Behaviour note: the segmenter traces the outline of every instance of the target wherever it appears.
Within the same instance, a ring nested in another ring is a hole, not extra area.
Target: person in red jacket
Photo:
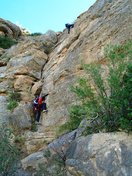
[[[50,94],[45,94],[47,95],[37,97],[33,102],[33,106],[35,115],[35,119],[38,123],[40,119],[41,112],[47,112],[48,110],[47,111],[46,101],[45,103],[46,97]]]

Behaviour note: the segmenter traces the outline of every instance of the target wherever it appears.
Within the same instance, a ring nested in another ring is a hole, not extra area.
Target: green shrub
[[[17,44],[17,41],[14,39],[8,37],[0,36],[0,47],[4,49],[8,49],[9,48],[13,45]]]
[[[20,102],[21,98],[21,94],[17,92],[11,92],[9,95],[8,99],[8,103],[7,108],[8,109],[11,111],[15,109],[16,106],[17,108],[18,102]]]
[[[11,111],[15,109],[17,107],[18,103],[16,100],[9,100],[9,102],[7,106],[7,110],[8,109]]]
[[[15,137],[15,141],[13,142],[18,143],[19,143],[23,145],[25,142],[25,137],[20,135],[18,135]]]
[[[107,71],[98,63],[91,64],[82,66],[87,74],[86,78],[80,78],[75,86],[72,87],[72,91],[76,94],[79,99],[80,104],[77,106],[71,107],[75,109],[74,113],[74,117],[77,118],[77,122],[72,120],[73,116],[73,113],[70,113],[70,121],[63,125],[63,129],[71,131],[71,126],[75,125],[72,129],[76,128],[82,117],[89,118],[93,118],[98,115],[98,118],[101,123],[101,129],[109,132],[121,130],[132,131],[132,118],[131,120],[132,114],[131,103],[132,91],[131,93],[132,87],[132,66],[131,62],[132,54],[132,40],[120,46],[108,46],[105,50],[105,54],[108,60],[107,68],[108,72],[104,77],[104,73]],[[98,131],[98,129],[94,129],[93,132]],[[100,127],[98,127],[100,131]]]
[[[38,129],[37,130],[37,125],[36,125],[34,120],[31,124],[31,130],[32,132],[36,132]]]
[[[32,33],[28,35],[30,36],[38,36],[42,35],[42,33],[36,32],[37,33]]]
[[[121,103],[123,103],[123,106],[122,111],[123,115],[120,120],[120,124],[121,128],[125,130],[127,129],[127,131],[131,131],[132,129],[132,62],[129,66],[128,64],[127,72],[128,73],[124,75],[122,86],[123,86],[122,94],[122,98],[125,100]]]
[[[15,172],[17,164],[19,157],[19,153],[16,147],[11,140],[13,133],[12,134],[12,129],[9,129],[4,126],[0,126],[0,175],[3,176],[7,176],[5,175],[11,176]]]

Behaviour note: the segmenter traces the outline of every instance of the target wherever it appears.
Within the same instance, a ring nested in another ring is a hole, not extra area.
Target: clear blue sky
[[[92,5],[94,4],[96,0],[0,0],[0,17],[10,21],[16,24],[19,24],[27,29],[32,33],[37,32],[45,33],[46,31],[50,29],[55,31],[55,32],[59,31],[63,31],[65,27],[65,23],[71,23],[75,21],[77,17],[78,16],[85,11]]]

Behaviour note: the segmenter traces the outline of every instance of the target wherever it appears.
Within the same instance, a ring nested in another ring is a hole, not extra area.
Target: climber
[[[47,112],[48,110],[47,111],[46,101],[45,103],[46,97],[50,94],[45,94],[47,95],[37,97],[33,102],[33,109],[35,114],[35,118],[36,122],[39,122],[40,118],[41,112]]]
[[[65,26],[68,30],[68,35],[70,33],[70,29],[74,27],[74,24],[70,24],[69,23],[65,24]]]

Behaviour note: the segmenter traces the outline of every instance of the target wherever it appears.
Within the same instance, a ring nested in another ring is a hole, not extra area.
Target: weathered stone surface
[[[6,49],[0,48],[0,57],[4,54],[5,50]]]
[[[80,174],[82,176],[89,176],[87,175],[94,176],[112,176],[122,176],[127,175],[125,176],[130,176],[132,172],[132,143],[131,145],[132,136],[124,133],[113,133],[107,134],[105,133],[103,134],[99,133],[101,134],[88,135],[90,136],[78,138],[75,142],[73,142],[67,151],[66,157],[67,156],[66,164],[67,168],[71,174],[75,176]]]
[[[24,169],[28,170],[29,167],[33,172],[33,169],[37,169],[38,167],[39,162],[43,164],[47,161],[43,154],[45,151],[50,150],[51,157],[55,154],[57,155],[64,156],[66,160],[65,162],[67,171],[69,172],[66,174],[73,176],[89,176],[87,175],[94,176],[107,176],[105,175],[112,176],[125,176],[123,175],[129,176],[131,175],[132,167],[131,169],[132,155],[132,143],[131,145],[132,136],[125,133],[100,133],[77,138],[75,136],[75,131],[73,132],[65,135],[54,141],[50,144],[49,143],[48,148],[30,155],[22,160],[22,165]]]
[[[17,75],[15,76],[14,85],[14,90],[18,92],[22,91],[20,92],[22,92],[21,95],[21,99],[26,102],[32,101],[34,97],[31,95],[31,89],[33,84],[35,80],[35,78],[29,76],[21,75]]]
[[[23,170],[24,169],[19,168],[15,171],[14,176],[32,176],[32,174]]]
[[[38,167],[38,163],[43,163],[43,165],[46,159],[44,156],[44,152],[48,150],[46,149],[50,150],[51,155],[57,154],[58,153],[62,155],[64,154],[65,156],[65,153],[69,146],[74,140],[76,136],[76,131],[74,131],[60,137],[56,140],[55,140],[48,145],[48,147],[44,146],[44,142],[47,141],[48,137],[49,136],[45,136],[44,133],[34,132],[29,132],[25,134],[26,141],[27,151],[31,152],[32,151],[37,151],[36,149],[41,147],[40,152],[37,152],[33,154],[31,154],[27,157],[22,160],[22,165],[24,169],[28,170],[29,166],[33,171],[33,168],[37,168]],[[51,140],[52,139],[48,140],[51,141]],[[37,141],[37,146],[36,144]],[[39,154],[39,159],[38,157]],[[43,156],[42,154],[43,152]],[[38,162],[37,161],[38,159]]]
[[[19,131],[19,130],[22,131],[27,129],[31,129],[31,113],[32,107],[30,103],[24,103],[22,104],[22,103],[18,105],[20,106],[17,106],[11,114],[9,120],[10,120],[10,124]]]
[[[39,82],[34,82],[36,83],[32,86],[32,90],[31,90],[33,95],[39,95],[41,92],[43,84],[41,81],[37,81]]]
[[[9,117],[10,113],[7,109],[7,97],[4,95],[0,95],[0,124],[4,123],[9,124]]]
[[[25,142],[25,147],[28,154],[34,153],[38,151],[39,149],[44,148],[47,146],[48,141],[51,141],[51,139],[49,139],[49,136],[46,136],[45,133],[43,133],[36,131],[38,132],[34,132],[28,131],[30,132],[26,132],[24,136],[25,136],[26,141]]]
[[[6,49],[0,48],[0,67],[5,66],[7,64],[7,60],[3,59],[2,56],[6,51]]]
[[[25,74],[37,78],[35,79],[40,79],[41,77],[41,71],[43,64],[45,64],[47,60],[48,57],[47,56],[43,51],[39,50],[39,48],[37,48],[37,44],[30,42],[32,43],[26,43],[26,42],[22,44],[18,44],[18,46],[15,46],[17,47],[13,49],[15,50],[8,53],[6,53],[6,57],[11,57],[7,65],[8,72],[11,72],[13,74]],[[16,56],[15,54],[16,52]]]
[[[38,41],[42,43],[43,44],[43,48],[45,53],[48,54],[54,49],[55,45],[56,44],[58,40],[58,36],[57,35],[54,31],[50,30],[45,33],[45,34],[35,37],[35,41]]]
[[[43,152],[41,151],[39,152],[37,152],[32,154],[25,158],[21,161],[22,163],[22,167],[25,169],[32,168],[33,169],[37,168],[39,163],[43,163],[44,161]]]
[[[40,41],[45,42],[47,41],[48,44],[48,41],[54,44],[56,44],[58,40],[57,35],[54,31],[50,30],[49,30],[44,34],[39,36],[36,38]]]
[[[8,81],[6,80],[2,82],[0,82],[0,95],[2,93],[6,93],[8,89],[9,85],[8,86]]]
[[[65,122],[69,117],[68,113],[68,109],[71,104],[76,101],[74,96],[70,90],[70,86],[73,85],[78,76],[83,75],[80,64],[82,60],[84,63],[99,62],[99,64],[103,58],[104,60],[104,48],[109,44],[117,44],[125,42],[127,40],[132,39],[132,28],[131,24],[132,20],[132,5],[131,0],[125,0],[127,1],[119,0],[115,1],[115,0],[110,1],[106,0],[99,0],[87,11],[79,16],[75,22],[75,26],[68,35],[66,28],[61,35],[56,47],[49,56],[49,60],[43,69],[43,73],[42,77],[44,83],[42,89],[42,93],[47,92],[51,92],[51,93],[47,100],[47,104],[49,108],[48,114],[43,114],[43,123],[44,129],[53,129],[52,126],[56,127]]]
[[[35,37],[25,37],[24,41],[23,41],[7,50],[2,56],[3,61],[5,59],[7,64],[6,71],[1,75],[5,75],[5,79],[10,80],[10,85],[18,91],[21,91],[22,99],[24,101],[31,101],[36,93],[44,93],[51,92],[47,99],[48,110],[48,114],[42,114],[42,122],[43,126],[41,127],[40,132],[45,132],[49,134],[55,135],[55,129],[62,124],[69,118],[68,109],[71,104],[75,102],[75,98],[73,94],[70,90],[70,86],[74,84],[75,81],[78,76],[83,75],[80,64],[83,59],[83,63],[88,63],[104,59],[103,51],[105,46],[110,43],[114,44],[123,42],[127,40],[132,38],[131,29],[132,14],[131,1],[129,0],[124,1],[122,0],[114,1],[116,0],[110,1],[106,0],[102,1],[99,0],[87,11],[79,16],[75,22],[75,27],[72,29],[70,34],[68,34],[66,29],[60,34],[58,39],[57,34],[52,31],[50,31],[43,35]],[[45,46],[53,49],[49,56],[44,53],[45,49],[44,48]],[[7,82],[2,78],[4,82],[0,84],[3,87]],[[2,88],[2,92],[6,92],[6,88],[4,89]],[[22,78],[24,79],[24,87],[23,83]],[[51,136],[52,139],[56,136]],[[42,82],[43,86],[39,83]],[[42,92],[41,92],[41,85],[42,87]],[[41,77],[43,79],[40,81]]]
[[[0,93],[3,94],[3,93],[7,96],[9,95],[9,91],[13,90],[14,91],[20,92],[21,94],[22,101],[27,102],[31,104],[32,101],[34,97],[31,92],[32,87],[35,81],[40,79],[41,77],[41,71],[43,64],[45,64],[48,58],[48,57],[43,51],[41,43],[40,44],[31,40],[27,40],[14,46],[7,50],[6,51],[2,56],[2,62],[5,61],[5,66],[7,63],[7,66],[3,67],[4,66],[0,67]],[[6,117],[9,121],[9,118],[14,116],[14,120],[20,129],[30,128],[31,124],[32,123],[27,121],[31,120],[31,113],[30,113],[26,111],[24,113],[24,106],[22,109],[21,104],[18,109],[19,110],[15,109],[13,113],[11,112],[6,110],[7,106],[6,105],[4,109],[1,109],[0,119],[1,118],[3,118],[3,121]],[[28,120],[27,120],[25,119],[28,117]],[[27,108],[29,107],[28,105]],[[8,113],[5,112],[7,111]]]
[[[17,74],[16,79],[14,83],[14,89],[16,89],[18,91],[29,91],[30,90],[34,80],[33,78],[28,76],[22,75],[18,75]]]
[[[21,34],[21,30],[18,26],[7,20],[5,20],[1,18],[0,19],[0,31],[4,33],[4,35],[12,38],[16,38],[15,39],[19,37],[20,35],[21,37],[22,32]]]

